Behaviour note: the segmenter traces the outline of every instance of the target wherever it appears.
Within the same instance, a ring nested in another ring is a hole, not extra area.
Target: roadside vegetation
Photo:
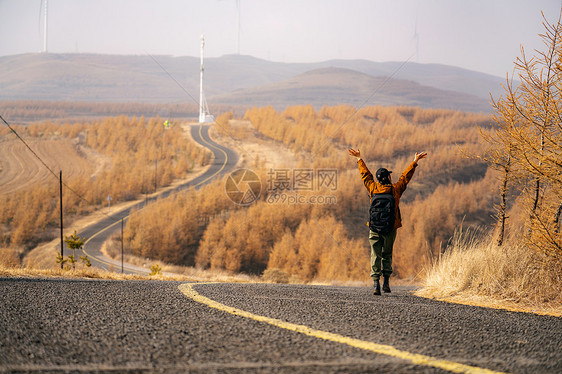
[[[225,272],[199,271],[195,269],[179,269],[175,267],[170,268],[165,266],[156,274],[149,274],[145,275],[137,274],[125,274],[115,271],[108,271],[95,268],[91,268],[80,267],[75,270],[55,268],[50,269],[36,268],[23,268],[18,266],[4,265],[0,262],[0,278],[5,277],[17,277],[24,278],[28,277],[51,278],[80,278],[118,280],[147,280],[170,281],[202,282],[256,283],[261,281],[259,277],[254,277],[242,274],[232,274]],[[167,268],[175,272],[165,272]]]
[[[458,224],[477,225],[490,223],[492,191],[496,182],[482,160],[462,159],[459,145],[476,152],[482,149],[478,128],[488,131],[492,120],[490,116],[444,110],[397,107],[367,107],[358,110],[349,106],[326,107],[318,111],[309,106],[297,106],[280,113],[270,108],[253,108],[238,118],[228,112],[218,118],[216,130],[243,143],[249,134],[230,127],[237,119],[249,123],[253,134],[291,149],[300,169],[328,169],[337,171],[337,185],[306,191],[282,188],[281,175],[271,176],[272,170],[264,167],[264,161],[255,160],[246,165],[257,173],[262,184],[260,199],[247,206],[237,205],[226,196],[224,179],[198,189],[181,192],[131,214],[124,232],[124,246],[127,254],[164,263],[257,276],[282,272],[293,282],[347,282],[368,280],[367,266],[369,255],[366,221],[367,196],[355,163],[345,152],[348,146],[359,147],[372,170],[384,164],[398,173],[409,164],[416,150],[426,150],[433,156],[418,171],[402,203],[403,217],[425,216],[426,220],[406,219],[396,247],[395,270],[398,277],[413,279],[443,251]],[[82,194],[93,206],[66,191],[63,198],[66,214],[86,214],[95,207],[107,206],[107,194],[113,197],[112,203],[137,198],[154,191],[156,169],[158,186],[164,185],[196,165],[204,165],[209,161],[207,153],[185,140],[177,126],[165,131],[159,119],[116,117],[87,124],[61,125],[45,123],[16,127],[27,138],[67,137],[76,141],[78,147],[89,147],[112,161],[93,177],[66,181],[72,188]],[[38,243],[55,237],[58,221],[58,184],[54,177],[51,183],[2,196],[2,246],[25,252]],[[326,196],[335,199],[328,204],[295,204],[272,198],[279,195]],[[292,171],[279,162],[274,169]],[[27,209],[17,209],[23,201]],[[13,136],[4,131],[2,137]]]
[[[395,271],[400,278],[414,279],[445,250],[447,242],[461,223],[468,226],[491,224],[493,190],[497,182],[492,171],[480,160],[462,158],[461,146],[474,152],[483,150],[478,129],[489,131],[492,120],[490,116],[452,111],[401,107],[367,107],[359,110],[348,106],[326,107],[317,112],[310,106],[289,107],[280,113],[269,107],[249,109],[241,119],[228,112],[217,119],[217,131],[244,144],[251,133],[290,148],[298,164],[298,170],[337,170],[337,186],[326,186],[308,191],[296,190],[284,177],[296,171],[280,163],[271,169],[263,167],[264,159],[247,164],[259,177],[262,187],[259,199],[248,206],[236,205],[225,194],[226,179],[194,191],[186,191],[131,214],[124,233],[124,246],[134,255],[199,268],[257,275],[274,274],[294,282],[351,282],[368,280],[369,246],[367,239],[366,209],[369,199],[359,175],[355,161],[346,154],[347,146],[359,147],[372,170],[385,164],[398,174],[410,163],[416,151],[427,150],[433,157],[420,167],[401,204],[404,222],[395,250]],[[296,195],[307,198],[311,196],[334,197],[333,203],[292,203],[275,198],[281,195],[292,197]],[[250,123],[250,130],[240,131],[234,123]],[[113,248],[120,248],[120,243],[115,243]]]
[[[562,25],[559,21],[551,25],[545,18],[545,32],[542,36],[546,51],[537,51],[533,57],[527,56],[523,50],[515,65],[515,78],[522,82],[515,87],[510,79],[505,86],[505,94],[494,102],[494,125],[492,131],[483,134],[488,147],[483,157],[492,167],[500,172],[499,202],[496,213],[497,228],[494,236],[490,238],[459,234],[441,260],[433,263],[427,274],[425,286],[420,295],[447,299],[470,300],[486,305],[495,303],[522,305],[532,308],[553,308],[558,315],[562,315],[562,236],[561,223],[562,201],[562,114]]]
[[[22,255],[37,244],[54,238],[60,223],[59,212],[59,190],[58,171],[62,168],[64,184],[71,189],[63,188],[63,203],[66,225],[76,218],[108,205],[108,196],[111,196],[111,204],[132,200],[153,192],[159,187],[168,185],[175,179],[185,177],[192,167],[207,164],[211,154],[184,136],[179,126],[163,127],[164,120],[155,118],[147,120],[143,118],[114,117],[91,123],[59,124],[46,122],[29,125],[13,125],[14,129],[29,142],[61,138],[69,139],[75,153],[84,157],[88,154],[95,154],[87,160],[97,166],[90,175],[66,176],[64,164],[50,165],[57,176],[48,173],[40,183],[6,194],[0,193],[0,247],[17,248]],[[5,126],[0,131],[0,142],[14,141],[15,137]],[[55,153],[64,153],[64,149],[51,149]]]
[[[444,254],[427,270],[423,283],[424,287],[416,292],[417,295],[449,301],[498,308],[506,308],[519,311],[554,314],[562,317],[561,263],[531,248],[522,241],[513,238],[503,245],[498,246],[496,241],[479,231],[465,230],[459,229]],[[522,238],[525,233],[520,233]]]

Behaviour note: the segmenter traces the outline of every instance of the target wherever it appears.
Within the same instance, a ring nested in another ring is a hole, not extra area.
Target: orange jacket
[[[399,200],[406,188],[414,173],[417,166],[417,162],[412,162],[402,174],[397,182],[391,185],[384,185],[374,180],[373,176],[362,159],[357,161],[363,182],[369,193],[370,198],[374,194],[390,193],[391,190],[396,202],[395,207],[395,220],[394,229],[398,229],[402,226],[400,210],[399,209]]]

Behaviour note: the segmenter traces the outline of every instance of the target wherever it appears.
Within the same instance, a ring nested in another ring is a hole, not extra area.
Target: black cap
[[[381,182],[385,180],[389,177],[392,172],[393,171],[390,171],[385,168],[379,168],[376,173],[376,177],[379,182]]]

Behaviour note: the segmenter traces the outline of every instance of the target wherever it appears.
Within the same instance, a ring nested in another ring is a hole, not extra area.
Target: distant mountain
[[[358,107],[373,105],[393,105],[416,106],[427,108],[437,108],[456,109],[466,111],[487,112],[491,109],[488,101],[472,95],[451,91],[447,91],[421,85],[416,82],[385,77],[375,77],[352,70],[332,67],[316,69],[296,76],[285,81],[240,90],[227,94],[212,97],[213,102],[235,105],[254,106],[262,106],[271,105],[279,109],[283,109],[289,105],[310,104],[318,108],[327,105],[349,104]]]
[[[489,92],[496,97],[501,94],[503,78],[445,65],[408,63],[402,66],[397,62],[380,63],[363,60],[335,60],[317,63],[283,63],[267,61],[248,56],[229,55],[218,58],[208,58],[205,62],[205,92],[209,105],[225,103],[236,105],[272,105],[279,107],[295,104],[331,105],[337,103],[361,105],[372,93],[376,93],[368,104],[401,105],[418,105],[424,107],[444,107],[463,110],[489,111]],[[197,103],[199,94],[199,57],[97,55],[93,54],[24,54],[0,57],[0,100],[33,100],[166,103],[186,102]]]

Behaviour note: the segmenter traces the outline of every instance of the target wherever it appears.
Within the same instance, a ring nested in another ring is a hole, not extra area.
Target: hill
[[[205,90],[208,102],[212,105],[226,103],[248,105],[249,100],[241,95],[266,90],[273,101],[283,106],[304,103],[287,100],[287,85],[303,85],[308,90],[313,92],[316,103],[329,104],[337,97],[360,96],[330,84],[331,80],[345,81],[345,89],[372,93],[383,79],[392,75],[395,80],[408,80],[410,84],[402,82],[386,85],[385,94],[392,85],[402,87],[387,97],[378,97],[376,102],[393,104],[408,103],[425,107],[443,104],[436,97],[452,96],[451,90],[463,94],[446,103],[447,108],[481,111],[488,101],[490,92],[496,97],[501,93],[502,78],[445,65],[409,63],[400,68],[400,62],[387,62],[383,63],[361,60],[334,60],[316,63],[283,63],[267,61],[248,56],[229,55],[206,60]],[[175,103],[182,102],[197,103],[199,86],[199,57],[97,55],[93,54],[24,54],[0,57],[0,100],[41,100],[64,101]],[[358,86],[354,86],[350,74],[335,70],[325,72],[326,67],[352,70],[374,85],[369,88],[366,82],[357,82]],[[425,89],[420,86],[425,86],[446,92]],[[327,82],[319,81],[321,77],[327,78]],[[281,90],[277,96],[275,89]],[[365,100],[369,95],[360,97]]]
[[[232,93],[213,97],[214,101],[225,104],[249,106],[265,106],[270,105],[281,110],[289,105],[310,104],[319,109],[323,106],[331,106],[341,104],[348,104],[358,107],[374,105],[380,105],[387,106],[391,105],[418,106],[424,108],[435,108],[456,109],[475,112],[487,112],[490,108],[488,101],[472,95],[451,91],[447,91],[421,85],[415,82],[407,80],[391,79],[387,77],[375,77],[352,70],[330,67],[310,71],[281,82],[236,91]]]

